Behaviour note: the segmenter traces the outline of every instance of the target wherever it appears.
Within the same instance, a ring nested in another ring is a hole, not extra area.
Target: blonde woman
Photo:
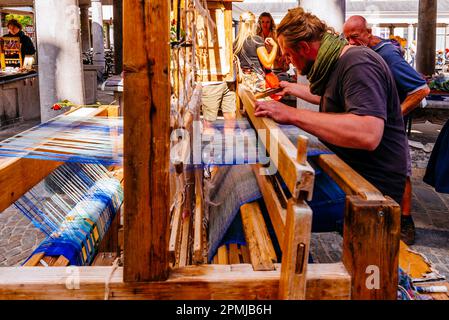
[[[277,42],[276,25],[274,20],[270,13],[264,12],[259,15],[257,29],[257,34],[264,39],[271,38]],[[273,64],[273,71],[276,73],[287,71],[289,69],[289,65],[282,56],[282,53],[278,49],[277,55]],[[273,49],[271,45],[265,43],[268,52],[271,53],[272,49]]]
[[[242,70],[244,74],[253,73],[263,76],[264,73],[264,69],[271,69],[276,58],[278,49],[278,45],[273,38],[268,38],[264,39],[256,34],[257,28],[256,16],[251,12],[245,12],[240,16],[239,31],[234,44],[234,52],[239,59]],[[273,48],[270,53],[266,49],[265,44],[269,45]]]

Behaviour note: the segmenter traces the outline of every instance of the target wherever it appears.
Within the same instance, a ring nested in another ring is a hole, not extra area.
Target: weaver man
[[[334,34],[326,24],[317,17],[299,7],[289,11],[277,28],[278,42],[284,56],[292,63],[302,75],[306,75],[310,83],[310,94],[320,97],[320,112],[292,108],[275,101],[257,101],[256,106],[256,116],[270,117],[279,123],[295,125],[316,136],[341,158],[384,194],[401,203],[404,190],[407,170],[406,161],[407,143],[399,99],[394,79],[386,63],[379,55],[369,48],[349,45],[346,40]]]

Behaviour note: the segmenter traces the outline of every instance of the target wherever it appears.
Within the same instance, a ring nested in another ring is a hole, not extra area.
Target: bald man
[[[348,19],[344,25],[343,30],[345,36],[351,45],[364,46],[369,47],[378,53],[387,63],[392,73],[395,80],[401,104],[402,115],[405,116],[415,109],[419,104],[430,92],[426,82],[420,74],[407,63],[403,57],[400,49],[391,42],[391,40],[382,39],[372,34],[372,30],[369,26],[366,19],[361,16],[353,16]],[[402,240],[408,244],[413,244],[415,236],[415,228],[411,213],[411,207],[412,193],[410,177],[411,177],[411,158],[408,152],[408,175],[402,203],[401,234]]]

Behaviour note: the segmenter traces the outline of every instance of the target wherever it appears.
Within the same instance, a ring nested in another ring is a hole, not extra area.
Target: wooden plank
[[[76,283],[73,282],[65,267],[52,267],[46,268],[30,267],[26,268],[18,267],[6,267],[1,269],[0,278],[0,299],[13,299],[17,300],[40,299],[66,300],[73,299],[104,299],[105,279],[111,277],[109,284],[110,291],[109,298],[115,300],[134,299],[175,299],[179,300],[214,299],[277,299],[278,295],[280,272],[280,265],[276,263],[276,270],[263,272],[254,272],[249,264],[243,265],[211,265],[191,266],[175,269],[171,273],[167,281],[141,282],[123,282],[123,267],[119,267],[112,273],[112,267],[78,267]],[[307,271],[307,299],[348,299],[350,295],[350,277],[340,262],[336,264],[311,264]],[[77,290],[72,290],[73,284],[79,285]]]
[[[204,227],[203,229],[204,210],[203,206],[202,181],[202,170],[195,170],[195,197],[194,226],[193,261],[196,264],[205,263],[205,259],[204,257],[205,251],[203,237]]]
[[[278,242],[282,245],[284,242],[284,233],[286,217],[286,210],[281,205],[273,186],[269,180],[266,175],[260,175],[261,165],[253,165],[252,167],[261,192],[274,229],[275,231]]]
[[[92,266],[111,266],[114,264],[113,263],[117,257],[118,256],[116,252],[102,252],[98,254],[97,255],[92,264]]]
[[[252,265],[255,271],[266,271],[273,270],[274,266],[273,262],[276,262],[276,257],[274,253],[274,249],[266,226],[263,220],[263,217],[257,202],[252,202],[244,205],[240,208],[246,242],[248,246]]]
[[[169,45],[169,2],[160,0],[148,1],[131,0],[124,2],[124,59],[124,84],[126,88],[124,95],[124,141],[125,201],[124,238],[125,242],[124,265],[124,281],[145,281],[167,279],[169,271],[169,260],[167,247],[169,242],[169,160],[170,116]]]
[[[367,201],[358,196],[348,196],[346,202],[346,211],[344,221],[343,251],[342,260],[352,278],[352,298],[358,300],[374,300],[378,299],[385,300],[397,300],[398,269],[400,232],[400,219],[401,211],[399,205],[394,201],[390,199],[383,201]]]
[[[168,246],[170,261],[175,264],[177,250],[179,247],[178,245],[180,241],[180,237],[181,232],[180,232],[182,224],[182,208],[181,204],[182,200],[182,196],[181,192],[178,192],[177,197],[177,201],[175,206],[171,224],[170,236],[169,241],[169,246]]]
[[[346,194],[358,195],[367,200],[383,200],[385,199],[378,189],[377,189],[347,164],[336,155],[332,154],[327,154],[325,155],[320,155],[318,159],[318,164],[340,187]]]
[[[251,122],[260,135],[259,135],[266,149],[270,154],[270,158],[275,167],[273,170],[277,168],[293,197],[296,198],[303,197],[311,201],[314,182],[314,170],[308,163],[301,165],[297,160],[297,149],[287,137],[280,129],[277,123],[271,119],[263,117],[255,117],[255,99],[253,93],[248,90],[244,85],[240,85],[238,93],[244,105],[245,110]]]
[[[217,254],[218,258],[218,264],[225,265],[229,264],[228,254],[226,245],[221,245],[223,246],[219,247]]]
[[[54,267],[59,267],[68,266],[70,263],[68,259],[67,259],[63,256],[59,256],[56,261],[51,265]]]
[[[239,253],[239,249],[237,244],[235,243],[231,243],[229,246],[229,260],[230,264],[239,264],[241,263]]]
[[[43,252],[33,255],[24,265],[24,266],[29,267],[35,266],[39,265],[40,261],[44,256],[44,254]]]
[[[240,250],[243,260],[242,262],[245,263],[251,263],[251,260],[248,248],[246,245],[241,245],[240,248]]]
[[[299,203],[291,199],[288,204],[285,235],[283,247],[282,264],[282,269],[280,282],[279,299],[300,299],[302,300],[306,298],[306,280],[311,232],[312,218],[312,211],[305,202]]]
[[[189,261],[189,249],[190,251],[189,243],[189,239],[191,223],[191,214],[187,214],[182,220],[182,235],[180,254],[179,262],[179,266],[182,267],[190,264]]]

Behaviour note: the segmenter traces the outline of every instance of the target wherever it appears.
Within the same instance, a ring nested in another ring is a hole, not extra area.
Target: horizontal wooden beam
[[[205,299],[277,299],[280,275],[280,264],[276,264],[276,270],[272,271],[254,272],[250,264],[238,264],[236,265],[205,265],[184,267],[172,270],[168,280],[155,282],[123,282],[123,268],[119,267],[115,270],[111,267],[50,267],[46,268],[34,267],[6,267],[0,269],[0,299],[18,300],[39,299],[62,300],[85,299],[104,299],[105,293],[105,279],[109,279],[109,299],[184,299],[188,300]],[[334,264],[310,264],[307,271],[307,299],[350,299],[350,277],[341,263]]]
[[[318,162],[319,166],[334,180],[347,195],[358,195],[367,200],[377,200],[381,201],[386,199],[381,192],[370,183],[347,164],[336,155],[334,154],[319,155]]]
[[[301,193],[309,200],[311,200],[314,182],[314,169],[308,163],[300,164],[297,160],[297,149],[284,133],[281,130],[276,122],[271,119],[263,117],[257,117],[254,115],[255,111],[255,99],[254,94],[242,85],[240,85],[238,92],[250,121],[257,130],[266,130],[266,139],[262,139],[266,149],[270,153],[274,152],[278,154],[269,154],[272,161],[281,175],[289,190],[294,198],[298,198]]]

